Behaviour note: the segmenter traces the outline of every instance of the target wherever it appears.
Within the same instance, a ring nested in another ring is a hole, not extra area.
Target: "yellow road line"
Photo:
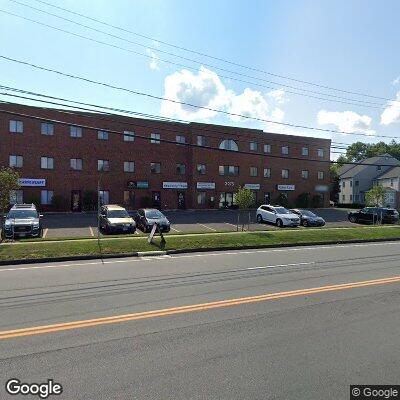
[[[334,291],[400,282],[400,276],[394,276],[394,277],[340,284],[281,292],[240,298],[212,302],[150,311],[92,319],[26,328],[4,331],[0,331],[0,340],[5,339],[49,333],[95,326],[109,324],[160,317],[219,308],[252,303],[270,300],[274,300],[298,296],[315,294]]]

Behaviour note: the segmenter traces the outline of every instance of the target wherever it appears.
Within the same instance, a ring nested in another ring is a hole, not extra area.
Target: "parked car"
[[[300,218],[300,224],[304,226],[304,227],[315,226],[324,226],[325,224],[325,220],[321,217],[318,216],[314,213],[308,210],[304,209],[291,209],[290,211],[299,216]]]
[[[349,212],[348,217],[349,221],[353,223],[375,223],[379,222],[389,224],[397,223],[399,220],[399,214],[396,210],[391,208],[375,207],[366,207],[358,211]]]
[[[170,222],[163,213],[156,209],[139,209],[136,214],[135,219],[137,226],[140,229],[144,232],[150,232],[154,224],[157,223],[161,232],[170,232]]]
[[[108,234],[113,233],[134,233],[136,229],[136,223],[126,210],[126,209],[118,205],[106,205],[101,207],[100,212],[99,220],[100,230]]]
[[[300,223],[300,217],[287,209],[281,206],[262,205],[257,209],[256,213],[257,223],[267,222],[272,223],[279,227],[290,226],[297,227]]]
[[[8,213],[5,217],[1,233],[2,239],[8,239],[28,237],[41,237],[43,230],[41,222],[42,215],[38,214],[37,210],[34,204],[17,204],[12,206]]]

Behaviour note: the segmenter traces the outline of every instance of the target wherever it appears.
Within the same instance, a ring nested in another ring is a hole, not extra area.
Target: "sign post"
[[[166,242],[162,232],[159,228],[158,224],[156,223],[154,223],[151,231],[148,238],[148,243],[150,244],[154,244],[153,241],[153,240],[157,230],[158,231],[160,235],[161,240],[160,243],[160,248],[164,248]]]

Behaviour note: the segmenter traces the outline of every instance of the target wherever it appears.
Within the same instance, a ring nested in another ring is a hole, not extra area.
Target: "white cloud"
[[[399,76],[392,81],[392,85],[395,86],[399,84],[400,84],[400,76]]]
[[[155,70],[159,70],[160,68],[158,62],[159,58],[156,54],[156,53],[149,49],[146,49],[146,53],[151,57],[150,60],[149,65],[150,69]]]
[[[267,93],[267,95],[273,99],[277,104],[283,104],[287,101],[285,97],[285,91],[282,89],[275,89],[277,90],[273,90]]]
[[[352,111],[336,112],[331,112],[324,110],[320,110],[317,116],[318,123],[321,125],[334,125],[338,130],[351,133],[358,132],[362,132],[366,133],[370,135],[374,135],[376,131],[370,129],[372,118],[366,115],[361,115],[356,113]]]
[[[198,74],[184,69],[174,73],[166,77],[164,83],[164,98],[171,99],[180,102],[187,103],[217,110],[221,110],[238,115],[228,115],[227,117],[233,121],[237,122],[247,120],[243,117],[254,117],[262,119],[272,119],[282,121],[285,113],[279,108],[271,105],[268,101],[268,95],[263,95],[260,91],[256,91],[246,87],[242,93],[236,94],[233,90],[227,89],[219,77],[216,73],[204,67],[200,67]],[[200,109],[176,103],[172,103],[164,100],[161,106],[161,115],[168,117],[176,117],[186,119],[208,119],[216,116],[218,112],[210,110]],[[284,96],[284,90],[273,94],[273,95],[278,102],[283,100]]]
[[[381,115],[381,124],[386,125],[397,122],[400,122],[400,91],[398,91],[396,97],[396,101],[389,101],[386,108],[385,109]]]

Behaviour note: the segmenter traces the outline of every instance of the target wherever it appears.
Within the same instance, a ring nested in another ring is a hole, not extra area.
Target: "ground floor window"
[[[99,194],[100,204],[103,205],[109,204],[109,191],[99,191]]]
[[[264,192],[264,203],[266,204],[270,204],[271,198],[271,194],[270,192],[266,192],[265,194]]]
[[[42,190],[41,193],[41,204],[44,205],[48,205],[52,203],[53,195],[53,191],[46,190]]]
[[[206,193],[204,192],[199,192],[197,195],[197,202],[199,205],[203,205],[206,204]]]
[[[23,202],[23,191],[21,190],[14,190],[10,192],[10,196],[9,201],[11,205],[24,203]]]
[[[231,207],[234,203],[235,205],[235,197],[234,193],[230,192],[223,192],[221,193],[220,194],[219,206],[220,208],[224,208]]]
[[[130,207],[134,207],[135,205],[135,193],[132,191],[124,191],[124,205]]]

